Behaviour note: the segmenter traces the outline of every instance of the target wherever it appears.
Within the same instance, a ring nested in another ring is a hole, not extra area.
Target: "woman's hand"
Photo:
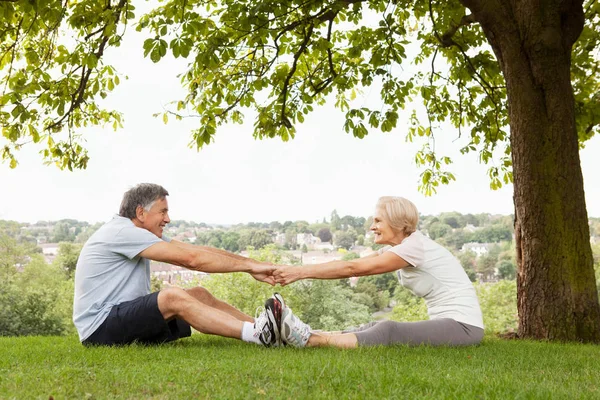
[[[276,282],[283,286],[287,285],[303,278],[302,273],[303,268],[296,266],[285,266],[277,266],[273,272],[273,276]]]
[[[254,265],[250,274],[258,281],[266,283],[272,286],[274,286],[276,282],[272,275],[276,266],[268,264],[261,264]]]

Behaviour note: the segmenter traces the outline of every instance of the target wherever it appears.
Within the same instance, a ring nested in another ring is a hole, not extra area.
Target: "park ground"
[[[445,348],[393,346],[344,350],[329,348],[314,349],[264,348],[230,339],[195,334],[188,338],[174,343],[151,347],[136,345],[115,348],[83,347],[75,337],[0,337],[0,399],[182,399],[186,398],[215,399],[308,399],[385,398],[496,399],[599,399],[600,392],[600,345],[567,344],[501,339],[489,336],[479,346],[462,348]]]

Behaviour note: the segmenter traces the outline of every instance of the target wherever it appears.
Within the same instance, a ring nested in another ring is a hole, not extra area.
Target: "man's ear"
[[[145,211],[142,206],[138,205],[136,208],[136,217],[139,221],[144,222],[145,218]]]

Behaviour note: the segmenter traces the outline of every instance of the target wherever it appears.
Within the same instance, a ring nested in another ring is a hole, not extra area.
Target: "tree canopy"
[[[320,1],[202,1],[168,0],[140,17],[131,1],[82,1],[74,3],[54,0],[24,1],[0,1],[0,85],[0,121],[5,142],[1,156],[13,167],[17,166],[16,150],[31,142],[46,144],[41,156],[63,168],[86,168],[88,157],[78,132],[82,127],[109,123],[116,129],[122,122],[118,111],[102,109],[100,101],[119,84],[118,66],[104,64],[103,57],[111,46],[119,46],[128,24],[148,34],[143,54],[155,63],[167,56],[188,58],[188,69],[179,72],[188,95],[174,101],[164,117],[172,114],[179,118],[192,114],[199,116],[198,128],[191,133],[198,149],[211,142],[221,123],[242,123],[244,107],[256,110],[254,137],[294,138],[296,128],[315,107],[331,100],[345,115],[344,130],[361,139],[375,128],[385,132],[400,128],[410,141],[423,136],[423,147],[414,158],[423,167],[421,189],[431,194],[439,183],[447,183],[455,177],[443,167],[452,162],[435,148],[436,127],[447,121],[470,139],[461,152],[478,151],[482,162],[491,162],[496,146],[504,151],[489,167],[492,188],[496,188],[512,180],[507,128],[506,89],[497,61],[478,25],[461,2],[356,0]],[[598,70],[598,2],[586,1],[586,24],[572,53],[572,80],[576,101],[578,133],[582,142],[596,133],[600,114]],[[381,103],[357,106],[361,91],[371,87],[380,92]],[[396,127],[400,112],[411,112],[410,127]],[[411,106],[421,100],[425,113]]]

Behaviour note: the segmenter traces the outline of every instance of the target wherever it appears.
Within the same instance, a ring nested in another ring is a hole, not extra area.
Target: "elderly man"
[[[264,311],[255,319],[226,303],[215,298],[206,290],[200,287],[185,290],[172,287],[150,294],[150,273],[149,260],[168,263],[194,270],[210,273],[247,272],[257,280],[273,285],[274,281],[272,277],[273,266],[217,249],[178,242],[163,236],[163,228],[170,222],[167,198],[168,192],[160,185],[143,183],[133,187],[124,194],[119,213],[91,236],[82,249],[75,272],[75,289],[73,319],[83,345],[120,345],[134,342],[149,343],[162,343],[191,335],[190,326],[200,332],[234,338],[267,346],[281,344],[279,329],[282,305],[276,297],[267,300]]]

